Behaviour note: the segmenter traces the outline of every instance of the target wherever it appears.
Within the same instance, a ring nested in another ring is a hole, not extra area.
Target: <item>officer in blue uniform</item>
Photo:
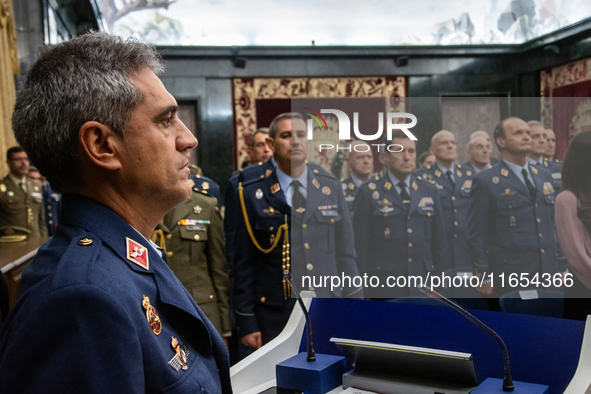
[[[18,95],[12,120],[16,138],[56,190],[64,194],[60,223],[52,240],[42,247],[23,275],[19,296],[0,333],[0,386],[4,393],[54,392],[59,393],[232,393],[227,352],[221,337],[167,266],[159,249],[147,239],[165,213],[189,196],[191,189],[188,165],[190,150],[198,144],[193,135],[176,116],[177,103],[154,74],[163,68],[154,47],[100,33],[91,33],[58,45],[43,54],[32,68],[27,81]]]
[[[351,150],[347,155],[345,160],[351,173],[347,178],[341,180],[343,192],[351,214],[353,213],[353,205],[359,186],[370,177],[373,171],[373,155],[370,145],[363,141],[355,140],[350,145]]]
[[[382,153],[383,157],[382,161],[388,169],[364,184],[359,189],[354,206],[353,225],[355,233],[355,247],[357,252],[360,274],[375,275],[381,278],[379,287],[367,287],[363,290],[367,296],[374,298],[386,298],[401,297],[420,294],[412,284],[400,285],[396,287],[380,287],[386,283],[386,277],[390,275],[399,277],[418,276],[426,278],[428,273],[437,274],[446,268],[448,255],[442,209],[439,195],[436,186],[411,174],[415,166],[416,160],[415,142],[409,139],[403,132],[393,132],[392,144],[400,144],[404,149],[400,152]]]
[[[547,140],[546,147],[546,151],[544,154],[545,159],[544,166],[551,172],[553,181],[553,185],[556,190],[561,190],[562,184],[562,161],[558,160],[554,158],[556,147],[556,137],[554,131],[551,129],[545,129]]]
[[[530,128],[522,119],[512,117],[502,121],[495,130],[495,139],[503,158],[499,164],[490,169],[479,174],[474,178],[469,207],[469,217],[468,236],[474,274],[479,277],[486,275],[484,285],[478,289],[483,294],[499,296],[516,289],[509,286],[507,277],[511,274],[527,273],[531,279],[534,275],[553,274],[564,271],[564,261],[556,259],[559,251],[554,228],[554,200],[557,192],[552,185],[551,175],[543,167],[527,164],[526,155],[531,150]],[[501,288],[499,274],[505,274],[505,286]],[[487,279],[490,272],[495,275],[491,284]]]
[[[469,160],[462,164],[464,167],[468,167],[473,166],[476,170],[475,174],[479,172],[484,169],[478,167],[480,166],[475,166],[471,157],[470,148],[471,150],[471,144],[475,139],[479,138],[483,138],[485,141],[482,148],[479,149],[481,152],[485,146],[488,151],[488,160],[485,170],[495,165],[499,162],[499,158],[491,157],[492,145],[489,133],[483,130],[479,130],[472,133],[469,137],[468,154]],[[480,154],[482,160],[482,151]]]
[[[482,171],[483,171],[492,167],[490,155],[492,148],[490,141],[485,138],[480,136],[476,136],[469,141],[467,148],[467,154],[470,160],[462,166],[465,172],[470,171],[473,177]]]
[[[441,130],[432,137],[430,151],[436,158],[436,164],[416,170],[415,175],[419,178],[430,180],[438,188],[442,209],[449,253],[448,260],[449,266],[443,269],[463,267],[471,267],[471,262],[469,255],[467,239],[468,213],[468,204],[472,182],[473,173],[471,169],[467,169],[462,166],[453,164],[457,156],[457,149],[454,134],[446,130]]]
[[[291,270],[295,282],[301,290],[302,283],[306,284],[305,290],[314,290],[319,297],[362,297],[361,289],[346,285],[331,289],[330,285],[310,288],[311,281],[303,282],[303,276],[345,275],[352,276],[358,275],[353,244],[353,233],[346,203],[342,194],[339,180],[314,163],[305,163],[307,142],[305,123],[299,113],[279,114],[271,123],[270,136],[274,141],[274,157],[262,165],[245,168],[242,173],[242,181],[239,186],[240,213],[236,229],[233,281],[234,285],[234,304],[239,335],[247,346],[258,348],[278,335],[285,326],[294,305],[289,283],[283,277],[283,270]]]
[[[48,236],[53,236],[58,223],[58,219],[61,206],[61,196],[59,193],[55,193],[45,178],[40,173],[36,167],[30,166],[27,177],[37,182],[41,187],[43,200],[45,207],[45,218]]]
[[[189,180],[195,190],[196,191],[213,197],[217,199],[217,203],[218,209],[221,209],[221,204],[220,189],[218,184],[211,179],[202,175],[197,175],[189,174]]]

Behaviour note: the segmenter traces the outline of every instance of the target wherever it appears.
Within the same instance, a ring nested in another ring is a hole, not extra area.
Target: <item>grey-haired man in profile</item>
[[[23,275],[19,297],[0,334],[0,386],[5,393],[43,392],[76,393],[165,393],[231,393],[228,360],[223,340],[167,266],[159,248],[147,240],[164,215],[191,194],[189,179],[189,152],[198,145],[196,139],[177,117],[177,104],[156,75],[164,68],[153,47],[101,33],[92,33],[50,48],[37,60],[17,98],[13,120],[13,130],[18,141],[55,189],[64,195],[59,225],[51,242],[43,246]]]

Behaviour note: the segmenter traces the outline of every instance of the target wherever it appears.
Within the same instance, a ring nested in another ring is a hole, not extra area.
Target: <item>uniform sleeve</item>
[[[556,201],[556,227],[558,239],[570,267],[578,279],[582,282],[589,288],[591,288],[591,253],[588,233],[582,222],[577,215],[578,204],[576,196],[568,191],[559,194]]]
[[[84,285],[67,287],[52,294],[33,308],[24,317],[22,312],[16,316],[20,320],[7,322],[0,349],[0,386],[4,393],[38,393],[42,392],[63,393],[144,393],[144,362],[138,337],[130,317],[114,298],[93,286]]]
[[[489,271],[488,254],[488,243],[487,236],[489,212],[489,196],[480,178],[477,177],[473,179],[473,185],[470,195],[468,211],[468,245],[473,268],[476,276]]]
[[[347,202],[345,201],[343,193],[339,190],[338,194],[338,204],[340,213],[343,219],[337,222],[335,234],[336,240],[336,258],[339,272],[351,277],[358,276],[359,272],[356,261],[354,234]],[[361,288],[344,288],[343,297],[351,297],[358,298],[363,297],[363,292]]]
[[[439,192],[435,188],[434,205],[435,216],[434,214],[433,231],[431,241],[431,251],[433,258],[434,267],[435,273],[443,272],[453,264],[449,261],[449,256],[447,240],[443,215],[443,210],[439,196]]]
[[[236,227],[234,245],[234,264],[232,272],[233,282],[233,300],[237,330],[240,337],[259,331],[258,323],[254,312],[255,300],[255,274],[256,266],[254,246],[247,231],[239,200],[237,204]]]
[[[216,294],[221,321],[222,331],[224,335],[232,331],[230,316],[229,281],[227,267],[224,252],[225,243],[221,216],[218,210],[212,208],[212,212],[209,230],[210,231],[208,239],[206,252],[207,258],[208,269]]]

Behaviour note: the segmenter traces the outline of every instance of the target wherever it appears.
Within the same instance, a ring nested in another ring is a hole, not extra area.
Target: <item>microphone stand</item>
[[[312,329],[311,324],[307,310],[301,298],[300,294],[295,285],[292,281],[292,277],[289,270],[284,270],[283,274],[285,278],[289,283],[293,291],[297,298],[299,304],[303,311],[305,317],[307,330],[307,361],[312,362],[316,361],[316,358],[313,344],[312,333]]]
[[[466,310],[456,303],[426,286],[418,286],[417,288],[425,295],[436,300],[445,305],[452,308],[461,314],[474,324],[486,331],[490,335],[497,340],[501,348],[503,355],[504,364],[503,387],[503,391],[514,391],[514,387],[511,374],[508,350],[503,340],[497,333]]]

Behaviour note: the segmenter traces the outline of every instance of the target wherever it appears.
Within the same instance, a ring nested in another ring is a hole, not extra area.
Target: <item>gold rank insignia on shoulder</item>
[[[209,188],[210,187],[208,182],[203,182],[202,185],[202,189],[204,190],[208,190]]]
[[[435,176],[439,177],[443,174],[438,170],[436,170],[435,172]]]
[[[548,164],[546,160],[544,162],[544,166],[546,166],[547,168]]]
[[[533,173],[537,175],[538,174],[538,170],[533,166],[530,166],[531,169]]]
[[[493,176],[492,181],[494,184],[498,184],[499,183],[499,179],[498,177],[494,177]]]
[[[313,185],[318,189],[320,188],[320,185],[318,181],[316,181],[318,180],[314,178],[312,181]]]
[[[78,242],[80,246],[87,246],[92,244],[93,243],[92,239],[88,238],[84,238],[80,240]]]
[[[154,334],[159,335],[161,331],[162,327],[161,321],[158,313],[154,307],[150,305],[150,301],[148,297],[144,295],[143,297],[142,304],[143,308],[146,309],[146,317],[149,324]]]
[[[418,188],[418,187],[416,183],[416,182],[413,181],[412,186],[412,187],[416,192]]]
[[[473,175],[471,174],[473,173],[469,170],[465,173],[469,176]]]
[[[387,181],[384,185],[384,186],[387,190],[391,190],[389,189],[393,186],[392,185],[391,183]]]
[[[262,199],[263,195],[263,193],[262,189],[257,189],[255,193],[256,200],[257,199]]]
[[[458,177],[462,177],[462,173],[458,170],[456,173],[456,174]]]
[[[5,185],[4,184],[0,184],[0,192],[4,192],[2,193],[6,192],[7,189]]]
[[[328,196],[329,195],[331,194],[331,190],[328,186],[324,186],[322,189],[322,193]]]
[[[271,169],[267,169],[265,175],[267,176],[271,175],[272,171]]]
[[[189,353],[188,349],[185,344],[181,347],[177,339],[172,336],[171,345],[176,353],[174,357],[169,361],[169,365],[177,371],[178,373],[181,369],[186,370],[188,369],[188,357]]]
[[[198,205],[194,207],[193,210],[195,214],[200,214],[202,211],[202,207]]]
[[[379,180],[379,174],[376,173],[375,175],[375,179],[376,181]]]
[[[281,189],[280,185],[277,183],[275,183],[275,184],[271,186],[271,190],[273,194],[277,192]]]
[[[191,179],[189,179],[189,181],[191,188],[195,185],[195,182]]]
[[[505,177],[509,176],[507,175],[509,174],[507,169],[505,168],[504,167],[501,171],[501,175]]]
[[[143,268],[149,271],[149,262],[148,251],[140,244],[130,238],[126,238],[127,259],[133,262]]]
[[[374,182],[370,182],[368,185],[369,189],[374,190],[376,189],[376,184]]]
[[[348,187],[351,191],[352,190],[355,188],[355,184],[352,182],[351,181],[348,185]]]

